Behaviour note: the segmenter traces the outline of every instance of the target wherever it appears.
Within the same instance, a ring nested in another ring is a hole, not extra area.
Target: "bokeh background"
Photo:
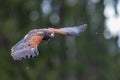
[[[0,80],[120,80],[120,51],[119,47],[117,43],[118,39],[118,36],[114,36],[112,37],[108,27],[110,27],[105,23],[109,24],[105,21],[110,18],[105,17],[110,14],[111,9],[105,13],[106,6],[108,5],[112,7],[114,14],[116,17],[119,15],[117,7],[119,0],[0,0]],[[39,56],[33,59],[24,60],[20,61],[14,61],[11,56],[11,47],[17,42],[25,36],[26,33],[32,29],[41,28],[45,28],[52,27],[57,28],[70,26],[81,25],[83,24],[88,24],[88,27],[86,31],[78,37],[71,37],[60,35],[55,36],[55,38],[50,41],[42,41],[39,47],[39,52],[40,52]],[[113,30],[115,26],[112,26]]]

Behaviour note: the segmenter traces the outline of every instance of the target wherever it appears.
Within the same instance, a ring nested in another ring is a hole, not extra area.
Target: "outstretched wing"
[[[62,30],[53,28],[47,28],[50,30],[54,32],[54,33],[63,34],[65,35],[67,33]]]
[[[27,37],[30,35],[28,35],[26,36],[16,44],[12,47],[11,52],[11,54],[14,60],[20,60],[28,58],[31,58],[37,56],[39,53],[37,47],[40,42],[41,41],[43,37],[41,36],[34,36],[30,38]]]
[[[80,35],[80,33],[84,32],[86,30],[87,26],[86,24],[83,25],[71,27],[59,28],[60,29],[48,28],[51,30],[55,32],[55,33],[64,34],[71,36],[76,36]]]

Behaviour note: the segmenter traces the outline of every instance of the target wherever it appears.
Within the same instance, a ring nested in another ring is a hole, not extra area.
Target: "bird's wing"
[[[50,30],[54,32],[54,33],[63,34],[65,35],[67,33],[62,30],[53,28],[47,28]]]
[[[71,27],[68,27],[56,29],[52,28],[47,28],[49,29],[55,32],[55,33],[64,34],[71,36],[76,36],[80,35],[80,33],[84,32],[86,30],[87,26],[86,24],[83,25]]]
[[[12,47],[11,52],[11,54],[14,60],[20,60],[28,58],[31,58],[37,56],[39,53],[37,47],[40,42],[41,41],[43,37],[41,36],[33,36],[30,38],[27,37],[30,35],[28,35],[26,36],[16,44]]]

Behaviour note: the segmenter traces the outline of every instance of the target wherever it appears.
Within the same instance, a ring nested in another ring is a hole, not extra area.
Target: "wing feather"
[[[54,33],[63,34],[65,35],[67,33],[62,30],[53,28],[48,28],[48,29],[53,31]]]
[[[83,25],[71,27],[59,28],[59,30],[64,31],[67,35],[74,36],[78,36],[79,35],[86,30],[87,26],[86,24]]]
[[[41,42],[42,38],[43,37],[37,36],[33,36],[35,37],[31,37],[31,38],[26,40],[26,38],[24,38],[14,45],[11,50],[11,54],[14,60],[20,60],[33,57],[37,56],[39,53],[37,47],[40,42]]]
[[[86,24],[83,25],[71,27],[68,27],[56,29],[54,28],[49,28],[47,29],[51,30],[56,33],[61,34],[72,36],[76,36],[80,35],[80,33],[84,32],[86,30],[87,26]]]

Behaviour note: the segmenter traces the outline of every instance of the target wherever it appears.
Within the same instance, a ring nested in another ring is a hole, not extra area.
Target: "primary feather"
[[[37,48],[35,47],[31,47],[29,43],[30,39],[34,36],[36,35],[36,29],[31,31],[26,35],[25,36],[25,37],[13,46],[11,50],[11,54],[14,60],[19,60],[33,57],[37,56],[38,54],[39,53]]]
[[[68,35],[72,36],[76,36],[80,35],[80,33],[84,32],[87,26],[86,24],[83,25],[71,27],[59,28],[59,29],[63,31]]]
[[[24,40],[26,39],[23,39],[19,41],[16,45],[12,47],[11,52],[11,54],[14,60],[19,60],[33,57],[37,56],[38,54],[39,53],[37,48],[30,47],[29,44]]]

